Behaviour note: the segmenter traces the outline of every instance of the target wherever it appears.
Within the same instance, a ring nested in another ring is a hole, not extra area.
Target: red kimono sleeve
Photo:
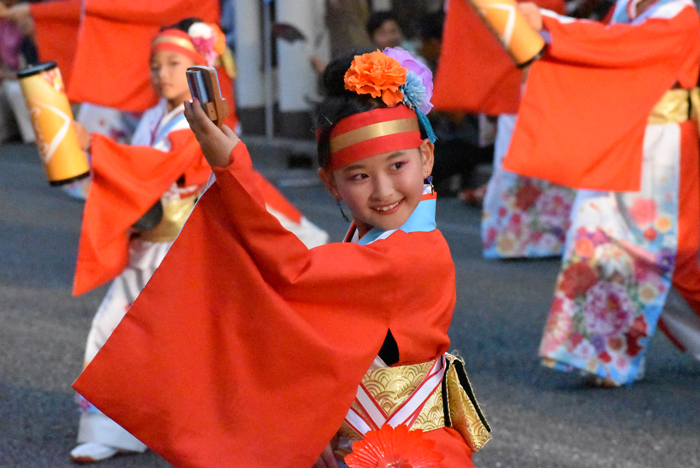
[[[93,135],[91,152],[94,178],[91,184],[84,210],[73,291],[73,295],[80,295],[111,280],[121,273],[128,263],[129,228],[151,207],[180,176],[185,175],[186,185],[203,185],[211,172],[191,131],[187,129],[173,132],[169,136],[172,148],[168,153],[146,146],[132,146],[119,144],[101,135]]]
[[[284,196],[273,184],[260,174],[256,172],[257,178],[257,185],[267,206],[282,214],[294,223],[301,223],[302,219],[302,213],[288,200]]]
[[[696,10],[687,6],[672,18],[651,18],[637,25],[623,24],[606,25],[589,21],[561,22],[557,19],[545,17],[545,25],[551,36],[551,45],[545,57],[532,65],[509,150],[504,161],[505,169],[527,176],[540,178],[572,188],[619,191],[636,191],[640,185],[644,131],[650,112],[666,91],[677,82],[683,87],[695,87],[698,73],[700,27]]]
[[[68,88],[68,97],[75,102],[87,102],[134,112],[144,111],[155,104],[157,99],[149,80],[150,42],[162,26],[173,24],[186,17],[199,17],[205,21],[219,23],[219,2],[215,0],[176,0],[140,1],[86,0],[72,75],[73,81]]]
[[[288,299],[303,300],[310,297],[317,305],[323,291],[329,291],[331,304],[335,304],[338,283],[342,283],[342,302],[354,310],[353,315],[377,307],[381,310],[398,310],[400,315],[390,315],[390,325],[401,354],[399,363],[419,362],[440,353],[440,346],[447,344],[443,333],[448,329],[455,298],[454,287],[454,268],[446,242],[439,231],[404,233],[399,231],[391,236],[393,242],[378,242],[365,246],[347,243],[332,243],[309,250],[294,236],[284,229],[267,211],[264,204],[266,194],[259,192],[259,180],[252,170],[241,170],[242,160],[249,161],[247,150],[242,144],[234,152],[238,160],[235,169],[214,169],[222,194],[223,206],[228,209],[228,218],[236,227],[248,251],[254,256],[264,279]],[[408,253],[411,248],[403,242],[410,242],[423,247],[427,251]],[[415,323],[432,323],[419,333],[415,331]],[[428,346],[429,352],[419,351],[422,345]],[[420,318],[409,318],[416,313],[421,314]],[[388,290],[387,284],[394,285],[395,289]],[[422,295],[433,290],[435,294]]]
[[[70,83],[71,75],[78,37],[82,0],[61,0],[38,3],[30,3],[29,7],[34,24],[34,35],[40,62],[56,61],[60,70],[66,88]]]
[[[311,466],[343,421],[363,376],[380,349],[387,332],[400,317],[413,324],[416,345],[405,353],[399,342],[402,358],[428,360],[445,351],[449,343],[446,333],[454,301],[454,272],[446,245],[439,232],[396,233],[371,245],[329,244],[309,250],[266,211],[249,164],[245,147],[240,142],[234,151],[236,162],[229,168],[216,170],[217,182],[203,195],[165,259],[109,340],[73,386],[91,402],[177,467],[233,466],[247,468],[274,466],[294,468]]]
[[[432,102],[437,110],[446,111],[461,111],[493,115],[517,113],[521,91],[522,73],[515,65],[496,38],[486,26],[466,0],[451,0],[447,12],[442,44],[441,54],[436,73]],[[563,13],[564,5],[563,0],[539,0],[535,2],[542,7]]]

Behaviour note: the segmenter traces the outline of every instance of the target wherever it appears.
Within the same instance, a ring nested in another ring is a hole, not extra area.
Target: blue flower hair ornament
[[[437,138],[427,117],[433,106],[430,102],[432,95],[433,88],[432,73],[428,67],[413,57],[409,52],[402,48],[398,47],[386,48],[383,51],[384,54],[397,60],[401,66],[407,70],[406,79],[406,83],[400,86],[399,89],[403,94],[403,104],[415,111],[421,126],[432,143],[436,142]]]

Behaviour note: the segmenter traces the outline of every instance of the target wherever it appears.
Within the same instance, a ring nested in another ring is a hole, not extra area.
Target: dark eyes
[[[157,64],[151,64],[150,67],[151,72],[155,72],[159,71],[162,66],[163,65]],[[178,66],[182,63],[178,61],[171,61],[167,63],[167,66],[174,67]]]
[[[354,181],[358,181],[363,180],[370,177],[368,176],[370,175],[363,173],[357,173],[348,176],[348,179]],[[400,161],[392,164],[391,167],[394,170],[399,170],[406,165],[406,161]]]

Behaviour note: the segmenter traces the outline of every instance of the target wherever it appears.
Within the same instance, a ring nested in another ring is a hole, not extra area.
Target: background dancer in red
[[[577,369],[597,377],[592,380],[608,385],[630,384],[643,376],[647,344],[659,321],[676,341],[700,359],[700,264],[698,258],[700,206],[698,143],[696,121],[697,86],[700,63],[700,21],[694,3],[684,0],[635,1],[619,0],[608,25],[558,16],[528,3],[520,8],[550,42],[545,56],[531,67],[511,146],[503,164],[506,169],[580,189],[576,197],[561,270],[540,351],[546,365],[563,370]],[[661,314],[671,285],[677,288],[697,315],[677,316],[678,311],[668,308]]]
[[[216,49],[197,50],[188,31],[208,28],[211,33],[221,33],[215,25],[209,25],[197,20],[186,20],[157,34],[152,43],[150,64],[152,85],[162,101],[144,113],[130,145],[117,144],[107,137],[80,132],[84,148],[91,153],[94,176],[85,206],[74,288],[74,294],[81,294],[110,280],[114,280],[93,321],[86,345],[85,366],[91,361],[134,301],[164,257],[193,207],[209,176],[209,168],[184,117],[184,102],[190,95],[185,73],[187,68],[196,64],[208,64],[205,53],[217,54]],[[75,462],[91,462],[108,458],[120,452],[143,452],[147,447],[80,397],[81,416],[77,447],[70,453]]]
[[[482,188],[483,212],[481,226],[483,255],[487,258],[549,257],[561,255],[575,193],[568,188],[552,184],[548,181],[520,175],[503,169],[502,162],[508,148],[518,112],[524,75],[522,70],[516,66],[492,32],[488,30],[467,0],[454,0],[448,6],[443,51],[436,79],[435,104],[437,109],[486,114],[498,117],[493,156],[493,169],[488,185]],[[561,0],[537,0],[540,7],[563,13],[565,3]],[[538,157],[535,149],[531,157]]]

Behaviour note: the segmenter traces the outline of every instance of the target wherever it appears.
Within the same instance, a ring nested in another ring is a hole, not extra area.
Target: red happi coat
[[[454,267],[446,241],[438,230],[406,233],[400,230],[371,244],[335,243],[308,249],[266,211],[245,146],[239,142],[232,154],[234,161],[229,168],[215,168],[217,182],[203,195],[167,256],[116,331],[73,386],[91,402],[178,468],[226,466],[258,468],[268,466],[295,468],[312,466],[319,454],[339,428],[355,396],[359,383],[379,351],[389,329],[397,342],[400,357],[397,365],[425,362],[443,354],[450,344],[447,334],[455,302]],[[471,466],[471,453],[462,439],[451,427],[425,433],[446,456],[444,467]]]
[[[175,23],[187,17],[198,17],[207,22],[219,23],[219,2],[215,0],[163,0],[155,1],[119,0],[57,0],[30,5],[31,13],[35,23],[35,33],[39,55],[42,61],[56,60],[66,81],[68,97],[73,102],[88,102],[127,111],[141,112],[153,106],[158,100],[149,82],[149,65],[150,43],[161,27]]]
[[[73,295],[80,295],[102,285],[118,276],[128,264],[130,227],[153,206],[166,190],[182,176],[184,186],[203,186],[207,181],[211,172],[191,129],[173,131],[168,137],[171,144],[171,150],[166,152],[148,146],[119,144],[104,136],[97,134],[93,135],[91,151],[94,178],[85,205],[73,290]],[[302,214],[266,179],[259,172],[254,173],[258,189],[262,194],[266,204],[296,223],[301,222]]]
[[[436,74],[432,102],[438,111],[460,111],[493,115],[517,113],[521,90],[522,74],[494,35],[486,26],[466,0],[450,0],[447,11],[440,59]],[[560,13],[564,13],[564,0],[536,0],[539,6]]]
[[[69,98],[76,102],[89,102],[126,111],[140,112],[154,105],[157,99],[149,80],[149,65],[150,43],[161,27],[175,23],[187,17],[199,17],[205,21],[219,23],[219,2],[215,0],[170,0],[144,1],[85,0],[85,9],[74,63],[72,84],[68,89]]]
[[[172,148],[167,152],[148,146],[134,146],[117,143],[102,135],[94,134],[91,147],[93,178],[85,205],[73,289],[73,295],[79,295],[98,287],[119,275],[127,265],[130,234],[130,227],[153,206],[173,183],[183,175],[185,186],[202,186],[208,180],[210,169],[191,130],[185,129],[172,132],[168,135]]]
[[[67,89],[70,84],[71,74],[76,51],[80,22],[82,0],[59,0],[29,4],[30,11],[34,24],[34,37],[40,62],[56,61]]]
[[[505,169],[525,176],[536,177],[573,188],[612,191],[637,191],[640,186],[644,134],[650,112],[666,91],[676,85],[682,88],[693,88],[697,85],[700,54],[700,23],[696,9],[690,0],[675,0],[668,2],[660,1],[632,24],[615,23],[608,25],[586,20],[569,21],[563,18],[544,17],[544,25],[551,37],[545,56],[531,67],[512,140],[503,164]],[[629,5],[627,0],[617,10]]]
[[[70,100],[74,102],[86,102],[133,112],[141,112],[154,105],[158,99],[149,82],[149,64],[150,42],[162,26],[172,24],[186,17],[199,17],[205,21],[218,23],[219,13],[219,3],[214,1],[193,2],[189,0],[173,0],[154,2],[118,2],[98,0],[54,0],[45,2],[29,4],[35,27],[35,38],[41,62],[56,61],[60,69]],[[224,123],[234,130],[238,122],[235,108],[235,99],[232,79],[227,76],[223,67],[217,66],[222,94],[229,106],[229,114]],[[75,73],[76,79],[73,85],[72,78]]]

